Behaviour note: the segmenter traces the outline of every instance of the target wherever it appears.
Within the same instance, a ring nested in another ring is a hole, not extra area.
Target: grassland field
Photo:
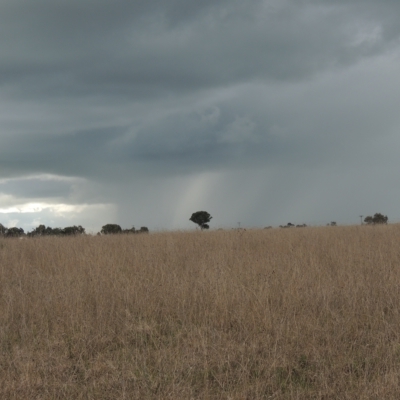
[[[57,238],[0,239],[0,399],[273,399],[400,399],[400,225],[381,226],[309,227],[300,229],[236,230],[200,232],[163,232],[146,235],[118,235]]]

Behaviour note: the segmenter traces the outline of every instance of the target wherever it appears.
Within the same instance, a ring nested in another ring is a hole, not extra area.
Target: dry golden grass
[[[0,239],[0,399],[364,399],[399,399],[400,393],[400,225],[375,226],[171,233],[101,237]]]

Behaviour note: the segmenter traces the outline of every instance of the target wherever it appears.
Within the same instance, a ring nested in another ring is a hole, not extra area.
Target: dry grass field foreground
[[[399,399],[400,393],[400,225],[382,226],[334,227],[265,230],[155,233],[148,235],[124,235],[95,237],[11,239],[0,239],[0,399],[384,399]]]

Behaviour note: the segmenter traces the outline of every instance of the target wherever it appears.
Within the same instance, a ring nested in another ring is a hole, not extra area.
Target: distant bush
[[[85,228],[79,225],[80,226],[75,226],[75,225],[73,226],[64,228],[63,230],[62,228],[62,235],[74,235],[85,234]]]
[[[283,228],[291,228],[296,226],[290,222],[288,224],[284,226],[281,225],[278,227]]]
[[[0,235],[4,237],[17,237],[24,236],[25,234],[23,229],[15,227],[9,228],[4,227],[4,225],[0,224]]]
[[[117,234],[122,233],[122,229],[120,225],[116,224],[107,224],[103,226],[102,225],[101,234]]]
[[[136,230],[134,226],[132,228],[128,229],[122,229],[120,225],[116,224],[107,224],[102,227],[100,234],[122,234],[120,233],[127,234],[134,234],[145,233],[149,233],[149,229],[146,227],[141,227],[140,230]]]
[[[132,234],[137,233],[137,232],[134,226],[130,229],[122,229],[121,233],[128,234]]]
[[[19,237],[24,235],[24,230],[21,228],[14,227],[6,229],[5,236],[8,237]]]
[[[369,216],[365,217],[364,222],[365,223],[369,225],[382,224],[387,224],[388,222],[388,217],[380,213],[375,213],[373,217],[371,216]]]

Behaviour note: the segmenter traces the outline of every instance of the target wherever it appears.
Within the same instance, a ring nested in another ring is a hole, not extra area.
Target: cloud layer
[[[105,223],[146,225],[154,229],[190,228],[189,216],[202,208],[212,213],[214,226],[235,226],[240,221],[242,225],[261,226],[290,222],[319,224],[335,220],[341,223],[358,223],[360,214],[386,213],[393,220],[400,220],[397,204],[400,192],[396,170],[400,119],[398,115],[399,48],[400,27],[396,17],[400,11],[400,3],[392,1],[340,0],[203,1],[196,4],[182,0],[138,1],[74,0],[66,2],[13,0],[0,4],[2,48],[0,56],[0,194],[3,225],[14,223],[29,229],[39,222],[47,225],[88,224],[88,229],[97,230]]]

